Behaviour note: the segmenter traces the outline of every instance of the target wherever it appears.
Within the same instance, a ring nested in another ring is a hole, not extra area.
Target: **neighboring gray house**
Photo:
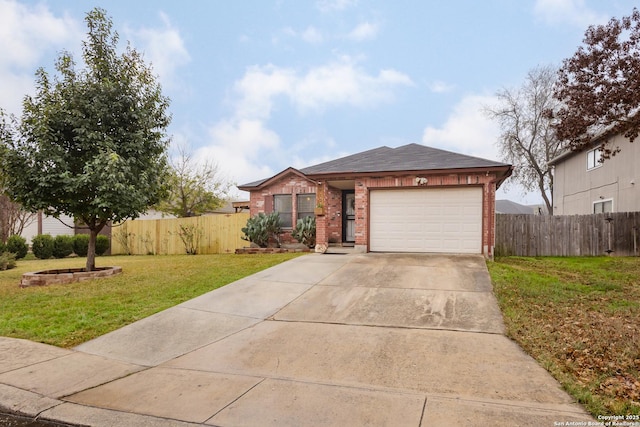
[[[567,151],[549,162],[554,168],[553,205],[553,214],[558,215],[589,214],[611,212],[629,212],[640,211],[640,184],[638,175],[640,164],[640,140],[633,143],[621,135],[604,135],[594,141],[591,149],[575,152]],[[618,147],[622,150],[611,158],[601,162],[601,151],[599,147],[605,138],[609,138],[611,148]]]

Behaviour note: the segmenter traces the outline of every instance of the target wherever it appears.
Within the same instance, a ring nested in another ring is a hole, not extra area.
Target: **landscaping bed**
[[[594,415],[640,415],[640,258],[587,257],[579,258],[536,258],[504,257],[488,263],[496,295],[505,320],[508,335],[544,367],[580,402]]]

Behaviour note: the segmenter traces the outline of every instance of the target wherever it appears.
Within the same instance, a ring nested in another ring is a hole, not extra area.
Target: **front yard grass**
[[[640,258],[589,257],[575,258],[535,258],[505,257],[488,264],[498,302],[503,313],[508,335],[544,367],[580,402],[594,415],[627,415],[640,414]]]
[[[84,267],[85,258],[72,258],[52,260],[20,260],[15,269],[0,272],[0,336],[21,338],[67,348],[74,346],[254,273],[295,257],[300,254],[271,254],[241,255],[216,255],[118,256],[96,258],[98,266],[123,266],[123,273],[115,277],[65,285],[54,285],[45,287],[19,288],[21,276],[26,272],[49,269]]]

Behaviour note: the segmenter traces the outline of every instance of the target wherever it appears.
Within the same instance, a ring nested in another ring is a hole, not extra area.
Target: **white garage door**
[[[481,253],[482,241],[482,188],[477,187],[463,188],[375,190],[370,191],[370,250],[384,252],[433,252],[456,253]]]

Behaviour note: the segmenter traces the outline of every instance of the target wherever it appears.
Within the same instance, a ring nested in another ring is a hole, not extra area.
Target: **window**
[[[274,195],[274,212],[278,212],[283,226],[285,228],[292,228],[292,197],[289,193],[285,195]]]
[[[609,200],[605,200],[596,202],[593,203],[593,212],[594,214],[603,213],[613,212],[613,201],[614,200],[610,199]]]
[[[314,211],[316,199],[316,194],[297,194],[297,219],[302,219],[309,216],[314,216]]]
[[[589,170],[600,167],[602,164],[601,162],[602,152],[600,148],[596,148],[587,152],[587,170]]]

